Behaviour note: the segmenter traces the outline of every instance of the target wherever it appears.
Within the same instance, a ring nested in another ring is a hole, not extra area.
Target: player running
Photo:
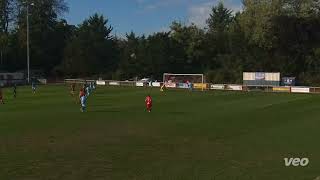
[[[17,88],[16,84],[14,84],[13,89],[13,97],[16,98],[17,94]]]
[[[2,89],[0,86],[0,103],[3,104],[4,104],[3,96]]]
[[[91,91],[90,86],[89,84],[86,84],[86,92],[87,96],[90,96]]]
[[[151,112],[152,108],[152,97],[149,95],[148,95],[145,100],[146,106],[148,112]]]
[[[160,89],[161,93],[162,92],[166,90],[166,88],[165,84],[163,84]]]
[[[32,89],[34,95],[36,92],[36,84],[33,80],[32,85]]]
[[[80,110],[81,112],[85,112],[86,108],[86,97],[87,99],[86,94],[84,89],[83,87],[80,91],[79,96],[81,108]]]
[[[91,92],[94,88],[93,87],[93,82],[90,82],[90,86]]]

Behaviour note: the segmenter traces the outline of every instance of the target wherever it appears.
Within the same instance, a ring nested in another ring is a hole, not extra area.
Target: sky
[[[64,15],[64,18],[68,20],[69,24],[77,25],[87,18],[95,13],[103,14],[109,20],[109,24],[114,28],[114,34],[121,36],[125,35],[127,33],[132,31],[139,35],[145,34],[146,35],[161,31],[168,31],[170,24],[174,21],[179,21],[188,24],[194,23],[200,27],[205,27],[205,21],[208,17],[212,6],[216,4],[220,1],[224,2],[225,6],[235,11],[238,11],[242,9],[241,0],[65,0],[69,7],[69,12]]]

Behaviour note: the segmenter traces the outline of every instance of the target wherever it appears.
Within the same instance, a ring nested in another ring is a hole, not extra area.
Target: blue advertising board
[[[189,88],[188,84],[186,83],[178,83],[177,86],[179,88],[185,88],[183,89]]]

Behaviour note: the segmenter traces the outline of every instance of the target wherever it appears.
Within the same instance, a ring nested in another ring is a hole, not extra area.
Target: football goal
[[[163,76],[163,83],[166,87],[171,88],[188,88],[190,83],[191,84],[196,85],[195,88],[204,90],[202,89],[206,88],[204,86],[205,81],[204,76],[203,74],[178,74],[168,73],[164,73]]]

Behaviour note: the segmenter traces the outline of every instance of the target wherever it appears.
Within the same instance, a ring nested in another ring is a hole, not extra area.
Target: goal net
[[[166,87],[171,88],[188,88],[190,83],[197,86],[194,88],[204,89],[204,75],[202,74],[180,74],[164,73],[163,76],[163,83]]]

